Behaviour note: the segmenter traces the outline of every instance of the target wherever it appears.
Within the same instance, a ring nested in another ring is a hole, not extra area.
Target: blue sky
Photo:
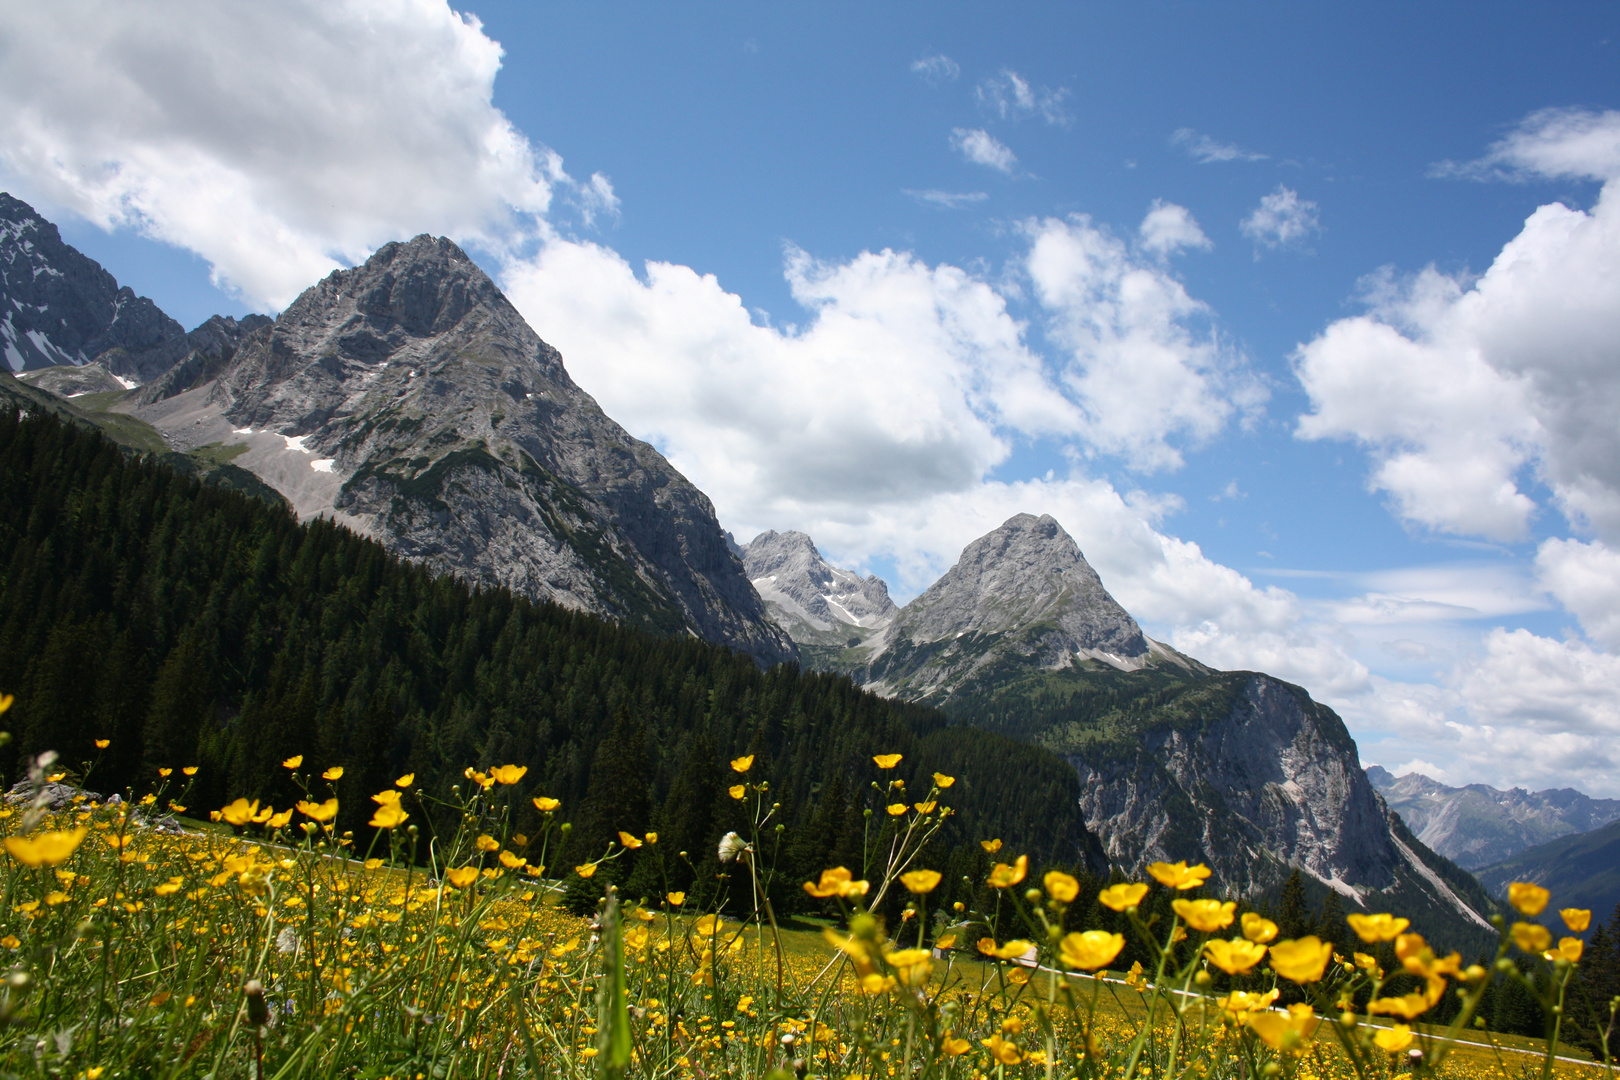
[[[926,586],[967,542],[1016,511],[1054,513],[1149,632],[1217,666],[1262,668],[1299,682],[1344,714],[1369,761],[1465,781],[1620,792],[1620,613],[1620,475],[1609,464],[1620,392],[1620,58],[1620,11],[1612,5],[949,4],[683,5],[470,3],[461,15],[431,0],[233,5],[167,0],[137,19],[100,0],[66,0],[46,13],[15,6],[4,20],[0,181],[56,219],[68,239],[190,326],[216,311],[274,310],[327,270],[423,230],[464,242],[613,417],[658,446],[714,499],[723,524],[746,540],[759,528],[804,528],[836,562],[881,573],[902,600]]]

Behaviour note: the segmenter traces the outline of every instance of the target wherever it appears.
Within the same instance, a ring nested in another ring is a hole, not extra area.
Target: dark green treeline
[[[537,825],[530,795],[556,796],[575,825],[571,856],[583,858],[617,829],[660,829],[669,839],[672,885],[696,872],[672,853],[679,844],[702,872],[724,830],[743,827],[742,806],[725,795],[731,757],[757,754],[752,780],[767,779],[788,830],[777,855],[783,881],[803,880],[834,858],[859,857],[868,807],[883,815],[871,754],[902,751],[901,775],[919,799],[935,769],[961,777],[946,801],[959,810],[946,839],[955,848],[992,835],[1041,862],[1075,863],[1091,844],[1078,813],[1078,779],[1056,756],[1002,736],[948,724],[937,712],[875,698],[844,678],[785,666],[762,672],[750,659],[690,637],[657,637],[557,607],[435,576],[326,521],[299,525],[287,509],[199,482],[125,453],[98,434],[49,417],[0,413],[0,688],[19,699],[6,720],[17,739],[0,753],[0,767],[15,778],[23,756],[54,748],[70,767],[95,758],[94,739],[111,740],[89,783],[99,790],[151,791],[160,767],[201,766],[187,802],[195,815],[243,794],[286,807],[297,794],[280,760],[301,753],[308,768],[342,764],[340,828],[354,830],[364,847],[370,795],[411,771],[427,792],[445,795],[467,766],[526,765],[530,772],[508,795],[520,829]]]

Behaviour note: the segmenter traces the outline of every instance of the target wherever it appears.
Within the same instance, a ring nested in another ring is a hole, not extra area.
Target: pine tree
[[[1296,867],[1285,882],[1281,892],[1276,919],[1279,929],[1279,939],[1294,939],[1313,933],[1314,927],[1307,910],[1303,877]]]

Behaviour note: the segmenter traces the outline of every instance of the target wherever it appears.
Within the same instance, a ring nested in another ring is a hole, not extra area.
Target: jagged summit
[[[780,533],[766,530],[743,548],[745,569],[761,597],[781,611],[772,613],[785,626],[794,619],[817,631],[830,631],[844,625],[870,631],[889,625],[898,609],[889,596],[886,583],[872,574],[862,579],[857,573],[829,565],[806,533],[795,531]]]
[[[1073,540],[1051,515],[1019,514],[965,548],[957,563],[926,591],[904,607],[872,649],[865,677],[874,688],[912,698],[930,698],[947,693],[985,667],[1011,660],[1050,671],[1088,662],[1123,670],[1136,670],[1160,658],[1183,662],[1179,655],[1146,637],[1132,617],[1112,598]]]
[[[426,235],[384,246],[361,266],[333,273],[300,295],[275,321],[248,334],[228,361],[180,366],[140,394],[130,406],[181,451],[214,445],[286,495],[301,516],[331,516],[436,569],[668,632],[685,631],[738,648],[767,663],[795,657],[794,645],[768,618],[717,524],[711,503],[652,447],[626,434],[569,376],[557,351],[542,341],[485,273],[453,241]]]

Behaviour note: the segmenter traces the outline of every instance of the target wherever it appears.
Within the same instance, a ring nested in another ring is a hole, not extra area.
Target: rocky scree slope
[[[1389,805],[1427,846],[1473,872],[1511,858],[1522,851],[1566,835],[1584,833],[1620,819],[1620,800],[1594,799],[1574,789],[1552,789],[1535,792],[1514,788],[1505,791],[1481,784],[1451,787],[1417,772],[1397,777],[1379,766],[1368,767],[1368,777]]]
[[[362,266],[334,273],[303,293],[274,322],[250,333],[227,360],[174,369],[127,405],[180,449],[217,445],[289,498],[301,517],[331,516],[438,570],[668,633],[686,632],[740,649],[766,665],[797,656],[791,640],[772,623],[720,530],[709,500],[650,446],[629,436],[570,378],[557,351],[541,341],[489,278],[452,241],[425,236],[385,246]]]
[[[807,534],[795,531],[780,533],[766,530],[740,549],[746,571],[773,621],[792,638],[810,667],[836,668],[838,656],[846,650],[860,646],[889,625],[898,611],[883,581],[874,575],[865,576],[828,564]]]

